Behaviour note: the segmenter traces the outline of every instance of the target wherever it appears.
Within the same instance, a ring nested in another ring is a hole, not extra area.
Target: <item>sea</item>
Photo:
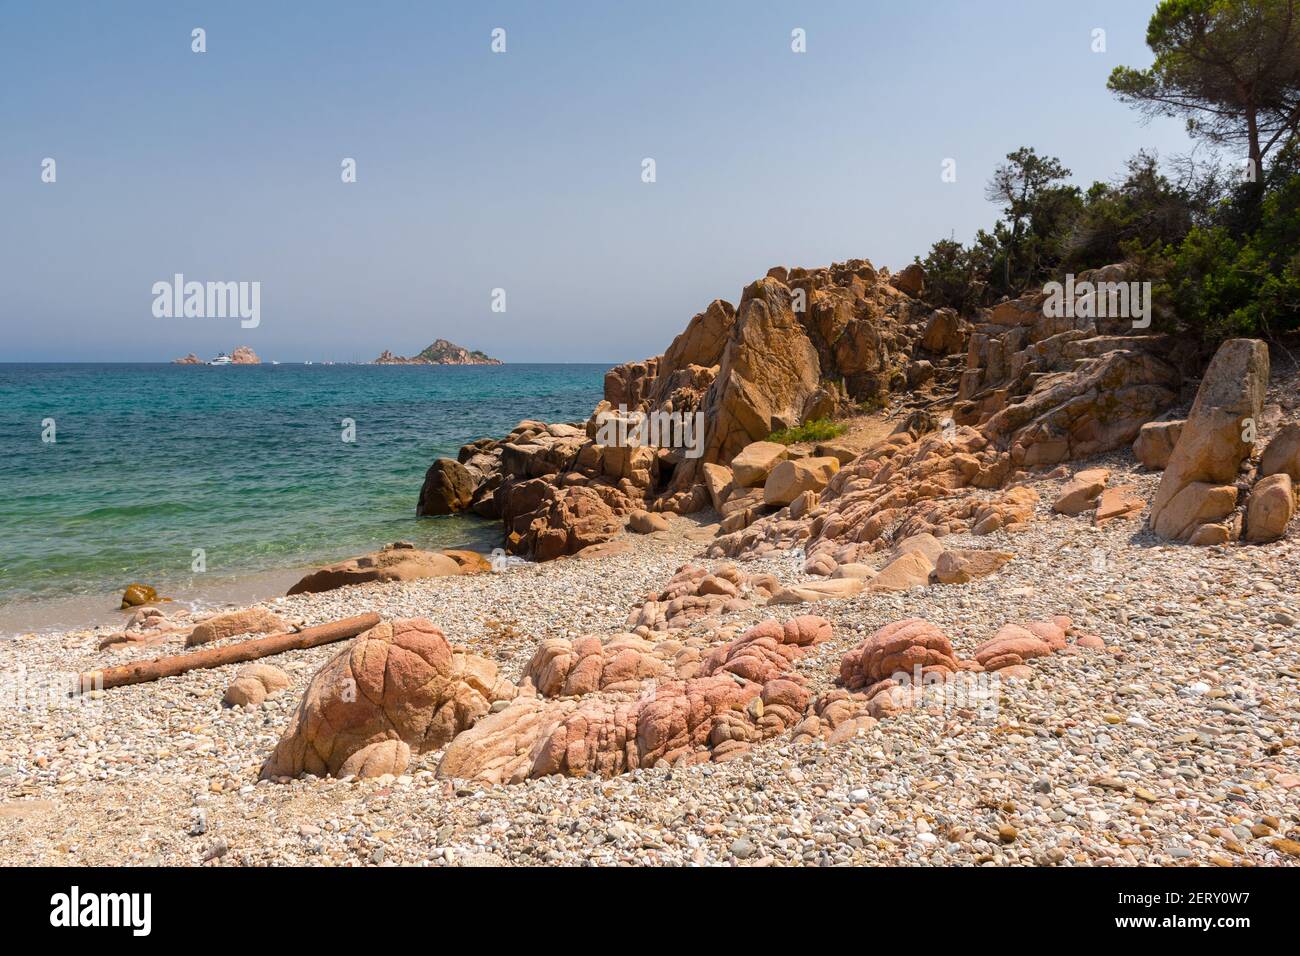
[[[112,621],[125,585],[140,581],[191,606],[258,600],[282,593],[304,570],[403,540],[428,548],[465,546],[487,551],[501,543],[500,524],[468,515],[416,519],[415,508],[424,473],[436,457],[454,457],[462,444],[483,436],[502,437],[522,419],[584,421],[601,398],[604,373],[612,364],[508,364],[500,366],[400,366],[287,363],[225,366],[154,364],[0,364],[0,635],[56,630]]]

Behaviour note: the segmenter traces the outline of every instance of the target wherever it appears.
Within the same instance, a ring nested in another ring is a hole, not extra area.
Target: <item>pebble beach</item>
[[[999,573],[964,584],[747,610],[696,623],[689,631],[710,640],[766,618],[816,613],[831,621],[834,636],[795,662],[814,693],[833,687],[841,655],[873,631],[903,617],[924,617],[944,630],[964,655],[1006,622],[1063,614],[1105,641],[1105,650],[1036,659],[1029,678],[1000,681],[991,714],[949,705],[910,709],[843,743],[765,741],[740,760],[686,767],[643,769],[609,779],[547,777],[494,788],[435,778],[440,752],[420,754],[401,777],[259,781],[258,773],[312,676],[340,647],[324,646],[267,659],[289,672],[293,685],[255,709],[222,705],[234,667],[204,670],[73,699],[8,692],[0,706],[0,861],[7,865],[730,865],[755,866],[896,864],[928,866],[1293,865],[1300,862],[1300,598],[1294,572],[1300,550],[1294,536],[1263,547],[1191,548],[1159,542],[1135,519],[1103,526],[1050,512],[1057,481],[1043,478],[1038,512],[1026,531],[952,541],[952,547],[1000,547],[1016,555]],[[714,531],[707,514],[670,518],[668,531],[627,536],[629,551],[609,556],[513,566],[495,573],[359,586],[265,602],[266,608],[305,626],[374,610],[385,617],[427,616],[457,645],[496,661],[504,678],[515,681],[542,638],[621,632],[631,607],[686,563],[723,564],[699,557]],[[0,642],[0,673],[33,686],[48,678],[183,650],[179,639],[112,652],[97,649],[105,628],[18,637]],[[1083,464],[1106,467],[1150,497],[1161,476],[1137,470],[1127,453]],[[786,584],[810,580],[794,553],[742,563],[744,572],[770,571]]]

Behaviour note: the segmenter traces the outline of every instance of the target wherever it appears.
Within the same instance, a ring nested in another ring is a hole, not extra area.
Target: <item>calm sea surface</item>
[[[349,556],[401,538],[429,548],[463,544],[489,549],[499,542],[498,525],[470,517],[416,519],[413,512],[424,472],[433,460],[480,436],[500,436],[525,417],[564,422],[585,419],[600,398],[605,365],[406,366],[296,365],[229,366],[0,364],[0,634],[16,621],[41,623],[40,608],[83,597],[99,606],[135,579],[169,590],[188,591],[252,572],[299,567]],[[207,573],[193,574],[194,549],[203,549]],[[343,441],[345,418],[355,421],[355,441]],[[56,441],[42,440],[51,418]]]

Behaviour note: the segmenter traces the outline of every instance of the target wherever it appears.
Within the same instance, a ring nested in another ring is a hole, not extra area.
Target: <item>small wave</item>
[[[196,510],[192,505],[180,502],[151,502],[127,505],[98,507],[89,511],[68,516],[68,520],[100,520],[119,517],[159,516],[183,514]]]

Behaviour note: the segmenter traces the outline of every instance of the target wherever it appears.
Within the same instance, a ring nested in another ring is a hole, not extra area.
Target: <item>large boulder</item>
[[[806,492],[819,492],[826,487],[832,477],[839,469],[840,463],[837,458],[830,456],[779,461],[765,480],[763,498],[765,505],[780,506],[789,504]]]
[[[913,618],[891,623],[875,632],[842,657],[840,672],[841,682],[852,691],[901,674],[911,676],[914,668],[920,668],[923,674],[933,670],[949,673],[957,671],[958,666],[951,641],[931,623],[922,619]]]
[[[747,445],[730,461],[734,484],[737,489],[763,486],[768,476],[778,463],[788,457],[789,451],[787,447],[779,443],[767,441],[757,441]]]
[[[703,482],[709,493],[711,505],[716,510],[721,511],[722,505],[727,498],[733,488],[733,474],[731,469],[723,465],[706,462],[701,465]]]
[[[1162,538],[1201,544],[1223,543],[1238,536],[1230,518],[1236,506],[1236,483],[1241,464],[1252,452],[1252,446],[1246,439],[1259,424],[1269,373],[1268,347],[1257,339],[1233,339],[1222,344],[1207,368],[1187,420],[1165,470],[1150,509],[1151,528]]]
[[[962,321],[955,310],[947,308],[934,311],[928,320],[921,342],[923,348],[940,355],[954,354],[964,350],[967,338]]]
[[[1285,473],[1289,475],[1293,483],[1300,482],[1300,424],[1290,423],[1282,427],[1270,442],[1261,456],[1260,463],[1260,476],[1269,476],[1280,473]]]
[[[498,676],[495,662],[453,649],[439,629],[424,618],[380,622],[339,652],[314,675],[277,746],[261,768],[262,779],[297,777],[301,774],[342,776],[369,766],[371,772],[402,772],[409,755],[440,748],[488,712],[496,701],[514,699],[518,690]],[[376,751],[367,748],[390,741],[401,742]]]
[[[376,581],[381,582],[407,581],[425,578],[457,575],[462,573],[462,566],[457,560],[442,553],[425,551],[400,542],[391,544],[376,552],[342,561],[306,575],[290,588],[286,594],[316,593],[350,585]]]
[[[1166,467],[1181,434],[1184,422],[1180,420],[1149,422],[1143,425],[1132,447],[1135,456],[1142,465],[1153,469],[1162,470]]]
[[[1295,509],[1295,498],[1291,476],[1286,471],[1279,471],[1258,481],[1250,491],[1246,504],[1245,540],[1260,543],[1278,540],[1283,536]]]
[[[475,480],[469,469],[455,459],[441,458],[434,462],[427,471],[417,504],[417,516],[438,516],[462,511],[469,507],[475,491]]]

